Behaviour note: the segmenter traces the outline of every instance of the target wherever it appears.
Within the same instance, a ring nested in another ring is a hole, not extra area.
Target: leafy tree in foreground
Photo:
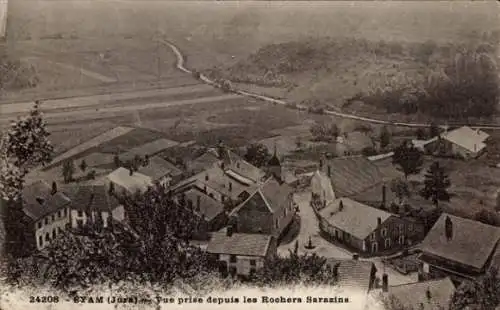
[[[405,142],[398,147],[394,151],[393,159],[392,160],[393,164],[399,165],[404,174],[406,180],[410,174],[415,174],[419,173],[423,164],[423,154],[415,147],[409,142]]]
[[[450,201],[450,196],[447,190],[451,184],[449,179],[447,175],[444,170],[444,168],[440,166],[439,162],[434,162],[430,167],[425,176],[424,187],[421,192],[422,198],[429,199],[439,208],[439,201]]]
[[[257,167],[261,167],[265,166],[270,159],[271,155],[269,151],[265,145],[258,143],[254,143],[247,147],[246,152],[244,156],[245,160]]]
[[[290,251],[289,256],[284,258],[280,257],[276,257],[272,259],[266,264],[264,268],[257,270],[253,277],[253,281],[261,285],[280,285],[285,283],[288,285],[300,283],[308,285],[314,285],[335,284],[337,280],[337,266],[332,266],[328,264],[326,258],[313,254],[298,254],[298,244],[296,243],[294,251]]]
[[[494,309],[500,305],[500,277],[497,269],[491,268],[484,277],[477,282],[465,282],[459,287],[457,289],[452,298],[450,306],[450,310],[475,309]]]

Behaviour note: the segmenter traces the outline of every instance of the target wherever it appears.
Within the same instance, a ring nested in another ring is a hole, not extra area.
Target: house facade
[[[286,184],[281,184],[275,179],[271,177],[234,210],[230,215],[231,220],[235,223],[237,231],[243,233],[249,233],[268,234],[278,239],[292,221],[296,211],[296,207],[293,201],[293,189]]]
[[[419,257],[419,278],[421,281],[446,277],[450,277],[454,283],[458,284],[466,280],[475,280],[485,274],[488,269],[492,267],[499,267],[500,247],[499,249],[500,237],[500,228],[475,221],[443,213],[429,232],[421,245],[422,252]],[[464,251],[464,249],[475,249],[471,250]]]
[[[424,227],[420,224],[379,209],[371,207],[347,198],[342,198],[336,200],[325,208],[318,212],[321,232],[330,240],[341,243],[361,253],[372,255],[376,255],[385,252],[389,252],[410,246],[423,239],[424,235]]]
[[[56,188],[55,184],[51,187],[46,182],[40,181],[29,185],[24,188],[22,196],[23,202],[23,210],[24,216],[23,221],[27,251],[38,250],[42,250],[61,234],[64,230],[68,229],[70,222],[70,206],[71,200]]]
[[[322,172],[318,170],[313,175],[311,179],[311,185],[312,199],[314,200],[316,199],[321,206],[324,207],[329,204],[333,202],[336,198],[335,193],[330,180],[327,175]]]
[[[276,239],[269,235],[257,234],[236,233],[232,231],[232,227],[228,227],[225,231],[221,231],[213,234],[211,239],[207,247],[207,252],[216,257],[219,264],[219,270],[222,274],[236,276],[248,276],[265,266],[266,262],[277,255],[277,244]]]

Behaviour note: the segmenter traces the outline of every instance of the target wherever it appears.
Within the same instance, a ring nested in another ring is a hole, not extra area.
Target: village
[[[98,221],[105,227],[119,223],[127,227],[137,214],[128,214],[122,198],[159,186],[201,221],[190,242],[217,259],[219,271],[223,277],[248,277],[264,266],[271,257],[286,256],[291,251],[315,254],[325,257],[331,266],[338,266],[338,286],[361,290],[368,297],[381,295],[411,306],[420,305],[423,310],[448,305],[454,292],[465,281],[476,281],[491,269],[500,267],[500,236],[498,195],[469,206],[469,213],[460,213],[461,207],[455,208],[451,172],[439,164],[449,162],[486,167],[486,171],[496,171],[495,165],[487,164],[494,157],[494,140],[488,133],[465,126],[452,129],[432,125],[393,147],[383,140],[389,139],[384,127],[375,143],[368,139],[368,144],[354,145],[346,143],[347,137],[360,133],[339,134],[337,130],[322,135],[322,139],[331,134],[330,149],[301,160],[279,148],[279,137],[250,144],[242,148],[232,148],[221,141],[209,148],[170,140],[149,129],[119,126],[59,155],[49,164],[32,172],[22,193],[24,220],[31,252],[42,252],[65,230],[80,232],[90,223]],[[311,130],[316,140],[318,135],[312,125]],[[138,137],[147,137],[145,144]]]

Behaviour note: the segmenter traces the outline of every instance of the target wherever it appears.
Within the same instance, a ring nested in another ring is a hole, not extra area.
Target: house
[[[365,157],[360,155],[339,157],[329,159],[321,158],[320,161],[320,171],[330,179],[334,190],[337,197],[349,197],[360,193],[376,185],[387,181],[386,175],[372,162]]]
[[[453,295],[456,289],[451,279],[447,277],[447,278],[438,279],[421,282],[411,283],[393,286],[388,286],[387,291],[383,293],[383,297],[391,304],[398,305],[407,308],[413,308],[425,310],[448,309]]]
[[[231,226],[224,231],[214,233],[207,247],[207,252],[215,256],[219,264],[219,270],[224,274],[247,276],[259,269],[265,267],[266,261],[277,255],[277,244],[276,239],[269,235],[259,234],[250,234],[233,232]]]
[[[106,176],[107,181],[106,182],[107,190],[113,192],[114,195],[131,194],[135,194],[137,191],[142,192],[146,191],[150,187],[154,185],[154,184],[149,176],[144,175],[138,172],[133,172],[132,170],[121,167],[115,170]]]
[[[74,185],[64,187],[62,190],[71,201],[70,212],[70,219],[71,227],[76,229],[81,228],[90,222],[101,222],[104,227],[108,227],[111,218],[122,223],[125,219],[125,209],[104,185]]]
[[[216,200],[223,203],[230,201],[235,204],[238,204],[245,199],[262,183],[256,175],[256,173],[245,173],[245,176],[239,173],[243,171],[247,172],[251,169],[244,168],[240,161],[232,165],[226,165],[223,161],[218,164],[176,184],[173,189],[176,195],[193,187],[197,188]]]
[[[219,166],[223,163],[228,166],[238,161],[243,159],[224,145],[223,143],[219,143],[216,147],[210,148],[200,156],[195,159],[188,164],[188,169],[193,173],[198,173],[205,170],[209,169],[215,166]]]
[[[366,294],[375,287],[377,269],[372,261],[361,261],[357,259],[345,259],[327,258],[326,264],[337,269],[338,286],[343,289],[350,289],[359,290]]]
[[[42,250],[64,230],[68,228],[70,221],[70,199],[58,190],[56,182],[51,186],[43,181],[38,181],[24,187],[22,194],[23,208],[24,218],[22,219],[25,233],[26,246],[28,251],[35,250]]]
[[[148,176],[153,183],[157,183],[163,186],[169,186],[178,182],[182,180],[183,171],[178,168],[173,164],[166,160],[158,156],[151,157],[146,157],[144,165],[140,166],[137,171],[140,174]]]
[[[336,153],[340,156],[351,154],[360,154],[363,150],[367,148],[371,148],[375,149],[376,146],[374,142],[371,137],[364,133],[359,131],[352,132],[346,133],[345,132],[343,141],[341,142],[347,149],[342,153]]]
[[[426,143],[424,147],[427,152],[430,153],[441,156],[452,156],[467,159],[476,158],[483,154],[486,150],[486,142],[489,137],[488,134],[478,129],[473,129],[467,126],[463,126],[454,130],[442,133],[437,139],[431,139],[430,143]]]
[[[330,178],[320,170],[317,170],[313,175],[311,179],[311,190],[313,199],[317,199],[320,206],[325,207],[331,203],[336,199],[336,196],[331,183]]]
[[[260,186],[243,202],[231,212],[230,216],[236,225],[236,231],[243,233],[258,233],[271,235],[278,239],[282,234],[291,222],[295,214],[296,210],[293,200],[293,189],[286,184],[281,184],[271,176],[264,184]]]
[[[407,219],[385,211],[355,201],[349,198],[341,198],[336,200],[318,212],[320,229],[323,234],[328,238],[352,248],[361,253],[366,253],[371,255],[403,248],[413,244],[423,238],[424,230],[423,226]]]
[[[419,269],[419,279],[424,280],[447,277],[449,277],[456,283],[460,283],[466,280],[474,280],[483,275],[491,267],[499,267],[494,265],[500,263],[500,250],[498,246],[500,239],[500,228],[476,221],[455,216],[445,213],[443,213],[426,236],[420,247],[422,251],[419,257],[420,264]]]
[[[206,238],[208,232],[218,231],[226,225],[227,221],[227,217],[224,204],[222,202],[218,201],[196,188],[191,188],[181,194],[180,200],[184,203],[186,207],[193,211],[194,214],[199,217],[202,221],[198,230],[195,235],[199,238]]]

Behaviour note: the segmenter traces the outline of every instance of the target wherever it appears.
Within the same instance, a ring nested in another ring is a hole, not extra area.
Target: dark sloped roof
[[[400,302],[403,306],[426,310],[432,310],[439,309],[440,306],[447,308],[455,291],[455,287],[450,278],[441,279],[393,286],[389,286],[389,296],[394,298]]]
[[[262,194],[265,200],[274,213],[276,213],[283,209],[286,205],[289,195],[293,193],[293,188],[286,184],[279,184],[274,178],[270,178],[261,186],[259,190]]]
[[[65,186],[62,190],[68,197],[71,201],[71,205],[72,209],[86,211],[84,210],[106,211],[110,211],[114,209],[119,206],[119,202],[113,196],[109,195],[107,190],[104,185],[76,185],[72,186]]]
[[[338,285],[343,288],[357,288],[362,290],[366,292],[370,289],[372,270],[376,267],[373,263],[368,261],[352,260],[341,260],[333,258],[327,258],[327,264],[333,267],[338,264]]]
[[[266,256],[272,237],[268,235],[260,234],[251,234],[233,233],[232,236],[227,236],[226,233],[221,231],[213,234],[206,251],[210,253],[221,254],[243,255],[248,256],[257,256],[262,257]]]
[[[131,160],[137,155],[141,157],[148,155],[150,156],[177,145],[179,144],[178,142],[161,138],[163,139],[158,139],[154,141],[146,143],[137,147],[133,148],[129,150],[125,153],[119,157],[124,161]]]
[[[385,176],[378,168],[378,167],[363,156],[348,156],[344,157],[338,157],[326,161],[321,170],[328,175],[328,165],[330,168],[330,178],[337,196],[350,196],[361,192],[383,181]]]
[[[199,191],[195,189],[191,189],[183,193],[186,199],[192,201],[193,205],[193,210],[196,210],[196,206],[198,197],[200,197],[200,211],[196,211],[199,215],[203,214],[207,220],[211,220],[224,211],[224,205],[218,201]]]
[[[58,210],[66,206],[70,203],[70,199],[67,197],[60,191],[51,196],[52,187],[47,183],[43,181],[38,181],[26,186],[25,186],[22,192],[23,204],[24,204],[23,209],[24,213],[33,220],[37,220]],[[40,197],[41,201],[38,201]]]
[[[236,160],[227,167],[224,168],[227,170],[231,170],[235,172],[240,175],[252,180],[254,182],[259,182],[265,176],[265,172],[244,160]]]
[[[145,166],[141,166],[138,170],[138,172],[144,175],[151,177],[152,180],[157,180],[167,175],[178,176],[183,172],[174,165],[166,160],[162,159],[162,157],[154,156],[149,159],[149,163]]]
[[[449,214],[443,213],[431,229],[422,243],[421,248],[423,252],[440,257],[469,266],[480,269],[484,267],[489,257],[492,255],[496,245],[500,239],[500,228],[478,222],[473,220],[457,217]],[[451,219],[452,227],[452,238],[448,240],[445,234],[445,224],[447,216]]]

